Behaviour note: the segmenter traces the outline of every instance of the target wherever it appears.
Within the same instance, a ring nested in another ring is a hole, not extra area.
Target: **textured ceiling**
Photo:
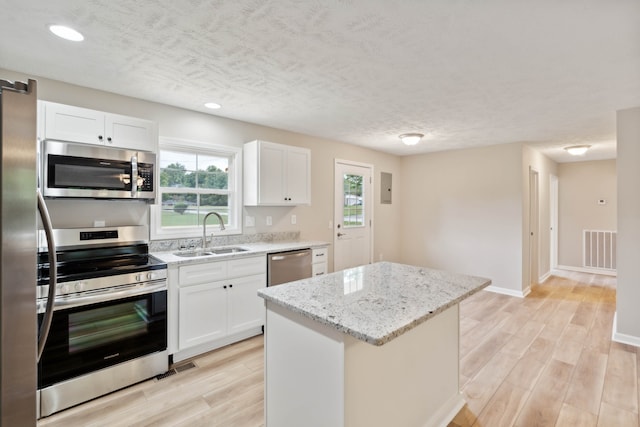
[[[640,0],[277,0],[153,0],[4,0],[0,20],[0,67],[199,111],[206,100],[223,104],[217,115],[364,146],[401,155],[514,142],[532,143],[560,162],[568,160],[561,147],[572,144],[592,143],[596,158],[615,157],[615,110],[640,106]],[[53,23],[69,24],[84,34],[86,41],[78,44],[57,39],[46,28]],[[427,136],[418,146],[410,148],[399,144],[398,134],[421,131]]]

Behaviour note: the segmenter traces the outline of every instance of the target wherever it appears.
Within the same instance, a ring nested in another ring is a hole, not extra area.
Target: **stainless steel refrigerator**
[[[36,81],[30,80],[26,83],[0,80],[0,210],[0,230],[1,234],[0,263],[0,427],[36,425],[37,337],[36,292],[36,237],[37,221],[36,168],[37,106]]]

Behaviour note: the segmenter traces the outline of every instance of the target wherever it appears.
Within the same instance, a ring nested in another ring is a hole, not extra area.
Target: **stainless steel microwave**
[[[156,160],[155,153],[76,143],[44,140],[41,147],[41,181],[42,193],[46,197],[96,198],[115,199],[137,199],[151,201],[155,199],[154,175]]]

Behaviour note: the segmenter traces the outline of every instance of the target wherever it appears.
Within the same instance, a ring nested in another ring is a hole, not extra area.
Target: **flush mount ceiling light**
[[[404,144],[407,145],[411,146],[415,145],[421,140],[424,135],[420,133],[407,133],[399,136],[399,137]]]
[[[74,41],[78,42],[84,40],[84,36],[77,31],[69,27],[61,25],[50,25],[49,28],[50,31],[57,36],[70,41]]]
[[[217,103],[212,102],[208,102],[204,104],[205,107],[211,109],[217,109],[221,108],[221,105]]]
[[[584,155],[586,152],[591,146],[589,145],[574,145],[576,146],[571,146],[563,148],[568,152],[568,153],[575,156]]]

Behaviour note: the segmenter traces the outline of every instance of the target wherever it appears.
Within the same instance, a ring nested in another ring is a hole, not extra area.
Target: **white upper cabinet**
[[[248,206],[280,206],[310,204],[311,198],[310,183],[311,153],[308,149],[263,141],[255,141],[244,144],[244,204]]]
[[[152,121],[103,112],[84,108],[49,102],[42,102],[41,112],[44,118],[42,139],[50,139],[108,146],[130,149],[157,152],[157,139],[156,124]]]

